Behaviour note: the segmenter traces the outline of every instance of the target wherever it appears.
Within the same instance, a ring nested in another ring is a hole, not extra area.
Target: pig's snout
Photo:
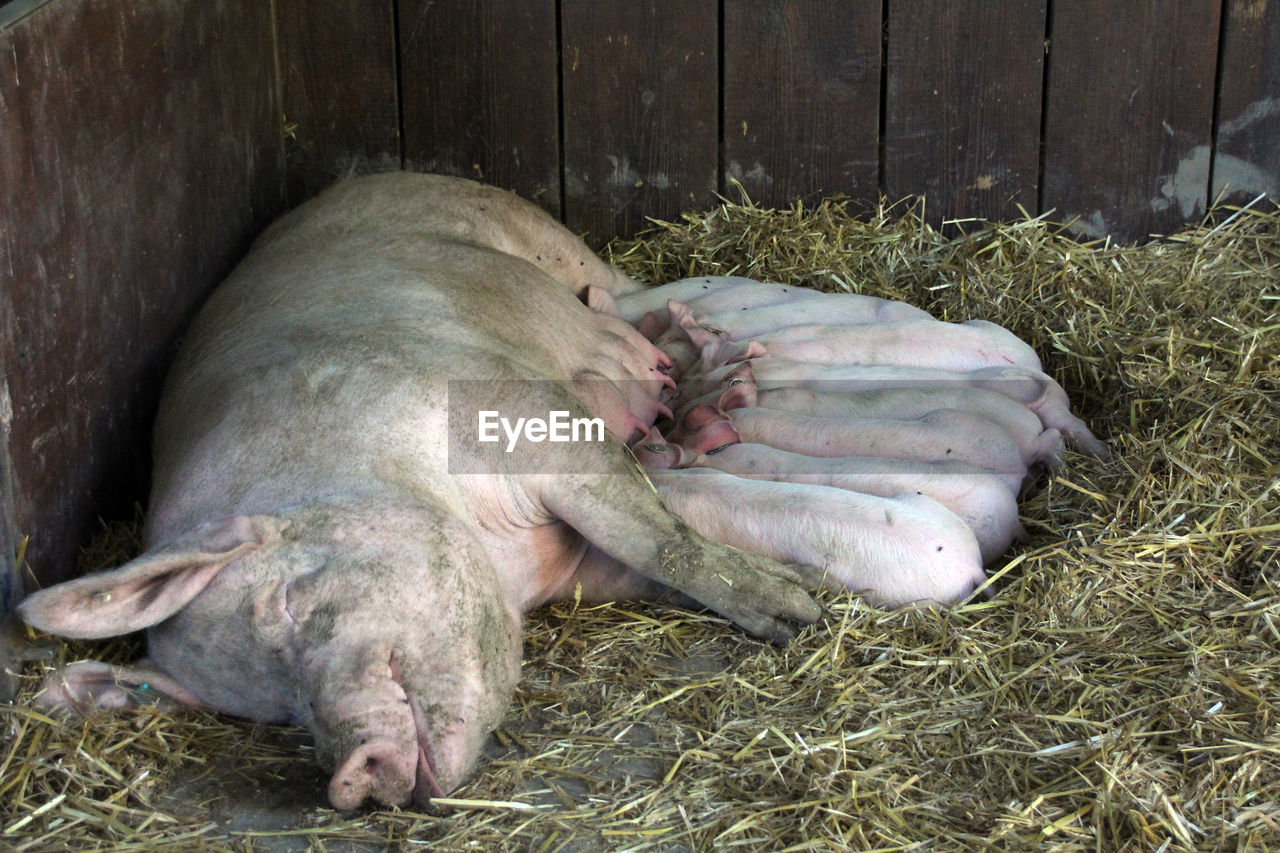
[[[323,729],[333,734],[333,742],[322,745],[336,760],[328,791],[331,804],[340,811],[351,811],[370,799],[382,805],[430,807],[432,799],[444,796],[459,783],[469,763],[465,747],[459,751],[460,744],[441,743],[438,733],[443,728],[446,740],[453,740],[453,728],[463,720],[437,721],[425,714],[422,701],[404,684],[398,652],[391,654],[386,673],[363,681],[356,693],[319,710],[333,715],[323,722]],[[439,705],[431,704],[432,710],[440,710]]]
[[[340,811],[354,810],[370,798],[387,805],[407,805],[411,800],[418,802],[417,766],[425,760],[392,739],[378,736],[366,736],[339,764],[330,782],[328,793],[331,804]]]

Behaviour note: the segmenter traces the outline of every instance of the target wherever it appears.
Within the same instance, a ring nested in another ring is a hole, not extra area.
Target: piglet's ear
[[[739,409],[756,407],[758,397],[755,382],[743,381],[735,383],[724,390],[718,399],[716,407],[725,412]]]
[[[101,638],[128,633],[154,625],[174,614],[205,588],[225,565],[279,538],[282,525],[269,516],[240,516],[206,524],[176,541],[153,550],[118,569],[93,574],[34,593],[18,604],[19,615],[36,629],[73,638]]]
[[[620,312],[612,295],[603,288],[592,285],[587,287],[586,296],[586,304],[593,312],[610,315],[620,316]]]
[[[652,342],[656,340],[659,336],[669,328],[670,322],[664,323],[654,312],[650,311],[644,314],[637,325],[637,329],[641,335]]]

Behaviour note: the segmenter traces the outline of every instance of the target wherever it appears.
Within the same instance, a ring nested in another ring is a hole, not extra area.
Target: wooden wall
[[[338,46],[325,41],[322,20],[350,3],[280,0],[284,8],[303,9],[320,41],[299,41],[298,56],[332,48],[332,67],[306,76],[314,92],[284,105],[302,143],[333,154],[336,138],[349,163],[400,155],[405,166],[481,178],[534,198],[595,244],[644,227],[646,217],[668,218],[736,194],[735,181],[755,200],[771,205],[838,193],[864,200],[923,193],[932,221],[1046,212],[1090,235],[1140,241],[1198,218],[1223,190],[1236,202],[1276,190],[1280,175],[1279,0],[972,0],[850,0],[610,0],[368,0],[358,18],[343,17]],[[322,156],[303,163],[297,187],[305,195],[335,175],[335,161]],[[395,26],[398,59],[385,50],[390,27]],[[355,57],[346,54],[364,42],[378,49]],[[398,126],[387,118],[391,101],[400,103]],[[358,91],[365,101],[333,112]],[[312,116],[316,103],[330,105],[328,115]]]
[[[30,535],[30,566],[43,583],[65,578],[98,516],[123,517],[145,494],[148,429],[161,377],[184,322],[267,220],[345,173],[406,167],[476,177],[531,197],[595,244],[743,190],[766,206],[839,193],[864,201],[922,193],[933,221],[1047,211],[1090,234],[1137,241],[1201,216],[1210,197],[1280,196],[1280,0],[838,0],[18,0],[0,6],[0,540],[0,609],[15,597],[14,543]]]
[[[177,337],[203,297],[245,250],[249,241],[284,205],[284,178],[271,6],[258,0],[216,0],[124,3],[96,0],[10,3],[0,12],[0,310],[0,569],[0,598],[12,602],[19,592],[14,558],[19,537],[31,537],[26,551],[32,572],[45,584],[73,576],[76,550],[97,528],[99,516],[126,517],[145,494],[150,425],[161,380]],[[8,657],[6,638],[0,636],[0,659]]]

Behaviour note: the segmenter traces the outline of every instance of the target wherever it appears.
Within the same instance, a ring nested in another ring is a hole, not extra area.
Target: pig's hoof
[[[780,645],[794,639],[796,630],[791,623],[810,624],[822,617],[823,610],[805,590],[809,577],[797,567],[783,565],[765,557],[738,551],[730,558],[735,564],[723,564],[713,573],[724,586],[712,594],[704,603],[725,615],[749,633]]]

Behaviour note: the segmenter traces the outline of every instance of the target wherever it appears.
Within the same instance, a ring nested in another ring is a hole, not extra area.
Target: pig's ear
[[[115,709],[151,706],[167,713],[187,707],[204,707],[204,703],[197,696],[166,673],[144,659],[127,668],[94,661],[72,663],[49,675],[34,698],[37,705],[50,711],[88,713],[96,708]]]
[[[715,347],[724,342],[724,335],[716,330],[697,324],[683,325],[683,327],[690,340],[701,350]]]
[[[18,612],[25,621],[41,631],[74,638],[103,638],[128,633],[154,625],[174,614],[204,589],[223,567],[257,548],[279,539],[282,526],[276,519],[266,516],[241,516],[202,525],[185,537],[154,550],[117,569],[90,575],[31,594],[19,604]]]
[[[691,407],[686,413],[682,422],[682,428],[690,435],[712,423],[728,420],[722,411],[714,405],[709,403],[700,403]]]
[[[716,405],[721,410],[726,412],[738,409],[755,407],[757,403],[757,389],[754,382],[738,382],[725,389],[719,397]]]
[[[704,454],[689,450],[682,445],[675,445],[678,452],[676,461],[673,467],[677,469],[692,467],[697,467],[698,460],[701,459],[702,463],[701,467],[707,467],[705,456]]]
[[[601,287],[589,285],[586,292],[586,305],[594,312],[616,316],[620,316],[620,312],[612,295]]]
[[[669,298],[667,305],[672,327],[682,327],[687,329],[693,326],[705,325],[693,315],[692,308],[685,303]],[[719,331],[714,329],[710,331]]]

